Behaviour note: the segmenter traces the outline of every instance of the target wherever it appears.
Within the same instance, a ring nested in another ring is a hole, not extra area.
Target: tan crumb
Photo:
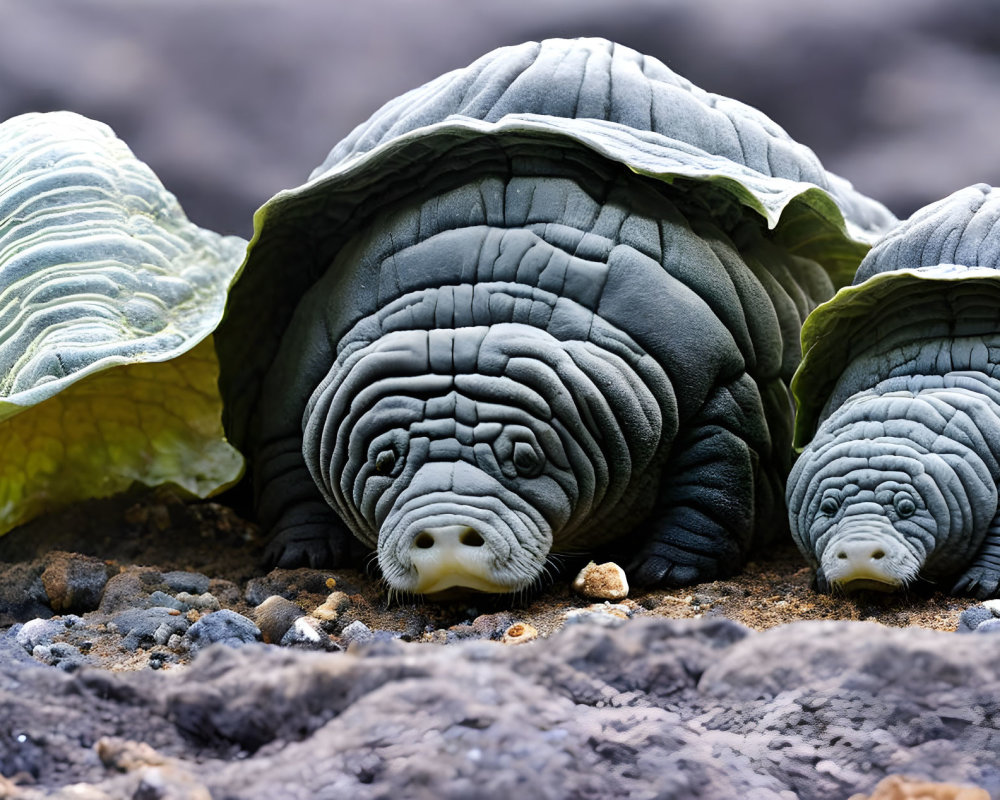
[[[628,596],[629,588],[625,572],[618,564],[611,562],[600,564],[591,561],[580,572],[573,581],[573,589],[584,597],[605,600],[622,600]]]

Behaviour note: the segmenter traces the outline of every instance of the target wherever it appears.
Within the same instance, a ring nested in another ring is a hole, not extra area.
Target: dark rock
[[[162,576],[158,571],[146,568],[129,568],[110,578],[106,584],[99,609],[103,614],[113,614],[123,610],[138,608],[145,605],[144,599],[152,592],[163,586]]]
[[[45,559],[45,568],[41,576],[41,580],[53,610],[59,613],[83,613],[97,608],[108,579],[108,567],[102,560],[73,553],[57,551],[47,555]]]
[[[278,595],[272,595],[266,599],[254,609],[254,619],[261,632],[262,640],[266,643],[279,643],[296,620],[304,615],[303,609],[297,604]]]
[[[203,616],[187,630],[187,636],[191,644],[191,648],[196,651],[216,642],[231,647],[238,647],[258,641],[261,636],[261,631],[251,620],[228,609],[224,609]]]
[[[198,595],[208,592],[211,581],[210,577],[197,573],[182,571],[169,571],[162,574],[162,578],[172,592],[185,592]]]
[[[41,580],[43,565],[39,562],[0,564],[0,627],[40,617],[51,617],[53,613]]]

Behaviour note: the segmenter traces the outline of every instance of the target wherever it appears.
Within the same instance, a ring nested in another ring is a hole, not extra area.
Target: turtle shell
[[[217,334],[228,436],[245,449],[261,380],[272,360],[300,297],[322,276],[346,242],[375,213],[414,196],[445,191],[472,175],[507,174],[511,160],[535,159],[577,174],[586,174],[595,159],[646,176],[692,216],[702,215],[729,231],[749,218],[771,229],[771,238],[792,253],[816,260],[826,268],[837,287],[847,283],[872,242],[896,220],[883,206],[855,192],[846,181],[825,171],[811,150],[793,141],[779,126],[750,106],[700,90],[655,59],[602,39],[551,40],[498,49],[465,68],[445,75],[388,103],[334,148],[303,186],[277,194],[255,214],[255,232]]]
[[[107,126],[69,112],[20,115],[0,124],[0,441],[0,534],[42,512],[76,500],[112,495],[137,481],[149,485],[169,483],[203,497],[234,482],[242,472],[242,458],[223,438],[216,361],[210,337],[223,312],[226,289],[243,255],[245,241],[205,231],[187,220],[176,200]]]
[[[801,450],[812,438],[821,421],[857,389],[851,380],[842,378],[851,364],[861,357],[915,340],[980,335],[1000,331],[1000,216],[1000,191],[982,183],[963,189],[920,210],[893,229],[872,248],[859,267],[853,284],[840,289],[834,297],[814,309],[804,324],[801,334],[803,358],[791,384],[798,406],[795,435],[795,446]]]

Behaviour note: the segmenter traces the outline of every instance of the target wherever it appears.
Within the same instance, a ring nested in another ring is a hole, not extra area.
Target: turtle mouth
[[[906,586],[903,582],[896,580],[884,580],[872,578],[854,578],[856,579],[834,581],[832,585],[835,591],[851,594],[859,592],[868,591],[883,593],[892,593]]]

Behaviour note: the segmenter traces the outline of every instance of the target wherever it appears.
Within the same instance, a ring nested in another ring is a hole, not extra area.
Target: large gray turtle
[[[981,185],[970,187],[916,213],[875,246],[860,266],[855,283],[815,310],[803,328],[804,359],[793,385],[801,407],[795,436],[800,446],[808,442],[789,479],[787,499],[793,536],[816,569],[819,586],[895,590],[919,580],[955,582],[952,592],[995,597],[1000,589],[1000,511],[997,486],[1000,473],[1000,191]]]
[[[583,553],[636,531],[632,579],[681,585],[738,569],[757,526],[766,533],[785,530],[781,500],[790,453],[792,413],[787,384],[799,359],[798,329],[809,310],[849,279],[875,235],[895,221],[887,211],[823,169],[814,155],[755,109],[697,89],[654,59],[603,40],[553,40],[500,49],[387,104],[337,146],[304,186],[277,195],[257,213],[255,234],[218,334],[228,434],[252,459],[260,519],[276,533],[272,554],[283,565],[342,557],[351,534],[374,551],[389,586],[429,594],[454,586],[504,593],[528,587],[541,576],[551,555]]]

